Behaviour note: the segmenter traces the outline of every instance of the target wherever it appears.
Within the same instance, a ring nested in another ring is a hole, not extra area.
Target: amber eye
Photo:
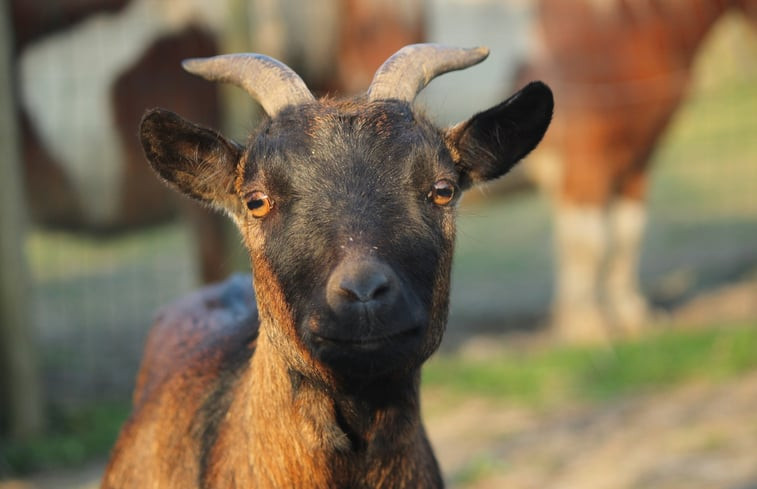
[[[272,210],[274,203],[264,192],[256,191],[248,195],[246,204],[252,216],[256,218],[261,218],[267,215]]]
[[[437,181],[427,195],[428,200],[431,201],[437,205],[442,206],[449,204],[453,199],[455,195],[455,184],[448,180],[444,179]]]

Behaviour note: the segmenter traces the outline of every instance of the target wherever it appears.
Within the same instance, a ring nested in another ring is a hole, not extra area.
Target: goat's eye
[[[455,196],[456,188],[454,183],[445,179],[437,181],[427,195],[428,200],[439,206],[443,206],[449,204]]]
[[[246,204],[252,216],[256,218],[261,218],[267,215],[272,209],[275,203],[264,192],[256,191],[248,195]]]

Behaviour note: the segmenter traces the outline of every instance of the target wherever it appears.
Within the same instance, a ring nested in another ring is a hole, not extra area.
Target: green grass
[[[480,454],[476,456],[458,472],[452,477],[453,487],[463,487],[485,478],[495,473],[504,471],[508,469],[507,463],[491,454]]]
[[[705,330],[687,331],[667,330],[633,342],[620,343],[611,349],[603,348],[557,346],[548,350],[526,353],[507,352],[495,359],[468,359],[452,355],[435,357],[424,367],[423,387],[443,395],[448,399],[475,396],[531,406],[557,405],[567,402],[597,402],[622,396],[666,387],[693,380],[721,380],[757,368],[757,323],[722,326],[714,326]]]
[[[17,476],[41,470],[67,466],[76,466],[93,459],[106,456],[113,444],[123,423],[130,412],[129,403],[98,403],[74,410],[53,410],[49,419],[49,429],[47,434],[36,438],[24,441],[17,441],[0,439],[0,480],[5,476]]]
[[[674,123],[666,134],[659,149],[655,154],[653,166],[652,197],[653,206],[658,205],[660,212],[670,212],[671,208],[686,209],[690,215],[700,220],[704,217],[717,218],[728,216],[753,216],[755,208],[752,187],[757,171],[753,164],[757,149],[757,138],[753,137],[757,129],[757,91],[752,80],[733,80],[727,84],[693,95],[678,114]]]

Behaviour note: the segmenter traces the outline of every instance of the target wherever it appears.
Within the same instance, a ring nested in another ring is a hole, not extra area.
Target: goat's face
[[[248,245],[256,261],[264,261],[273,273],[293,317],[297,339],[316,359],[340,372],[376,373],[419,362],[435,349],[440,339],[446,308],[448,274],[454,232],[452,214],[459,177],[441,136],[429,123],[416,117],[406,102],[383,101],[357,105],[311,105],[289,108],[265,125],[246,155],[238,195],[258,200],[265,193],[270,203],[253,202],[251,206],[271,206],[266,215],[257,218],[254,209],[242,218]]]
[[[225,209],[239,226],[250,253],[259,305],[265,333],[297,371],[318,372],[340,377],[374,377],[416,369],[439,345],[446,320],[453,241],[455,206],[461,192],[473,183],[502,175],[540,140],[549,122],[552,109],[551,92],[542,84],[532,84],[511,99],[447,131],[440,130],[412,109],[410,102],[399,100],[314,101],[285,106],[262,124],[245,149],[217,134],[159,109],[146,114],[140,130],[147,157],[163,179],[187,194]]]

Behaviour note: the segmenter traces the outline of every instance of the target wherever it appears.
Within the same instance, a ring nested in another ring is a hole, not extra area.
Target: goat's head
[[[231,55],[185,62],[186,69],[209,79],[230,82],[243,87],[260,102],[269,117],[261,123],[245,147],[159,108],[145,114],[140,135],[149,161],[162,178],[179,191],[226,211],[238,225],[250,254],[264,333],[296,371],[333,378],[378,377],[414,370],[438,347],[446,320],[455,225],[455,207],[461,192],[473,184],[502,176],[540,141],[551,119],[553,103],[550,90],[540,82],[530,84],[508,100],[449,129],[439,130],[411,106],[416,95],[435,75],[476,64],[488,55],[485,49],[460,49],[429,44],[404,47],[379,69],[366,95],[348,101],[315,100],[299,77],[282,63],[260,55]]]

